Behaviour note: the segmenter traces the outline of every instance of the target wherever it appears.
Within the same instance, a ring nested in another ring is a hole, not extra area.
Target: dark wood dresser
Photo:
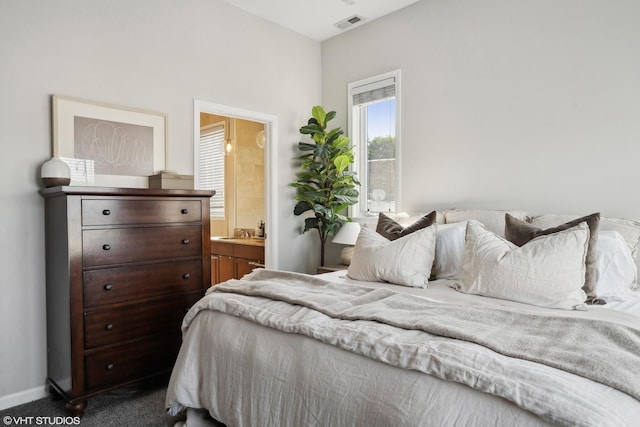
[[[40,191],[45,200],[48,381],[51,389],[67,400],[67,408],[75,415],[82,415],[89,397],[169,371],[174,364],[181,341],[180,324],[188,308],[201,297],[210,285],[210,243],[209,200],[213,192],[205,191],[87,187],[56,187]]]

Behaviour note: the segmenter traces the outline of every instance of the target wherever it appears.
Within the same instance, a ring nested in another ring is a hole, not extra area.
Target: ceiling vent
[[[350,27],[363,21],[364,21],[364,18],[358,15],[355,15],[351,17],[339,22],[335,24],[335,26],[342,30],[346,29]]]

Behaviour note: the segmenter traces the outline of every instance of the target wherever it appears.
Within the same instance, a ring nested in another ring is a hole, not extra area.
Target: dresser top
[[[216,192],[212,190],[185,190],[163,189],[133,188],[92,187],[86,186],[59,186],[40,190],[40,194],[44,197],[50,197],[64,195],[80,195],[103,196],[170,196],[193,197],[204,197],[211,198]]]

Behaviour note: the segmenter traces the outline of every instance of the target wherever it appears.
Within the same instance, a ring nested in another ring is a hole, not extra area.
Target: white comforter
[[[632,397],[595,382],[545,366],[498,355],[484,348],[478,349],[474,369],[495,373],[497,366],[505,371],[488,384],[472,384],[484,376],[472,374],[469,378],[450,377],[445,370],[437,376],[455,381],[449,382],[413,371],[400,369],[332,347],[309,338],[280,332],[240,319],[212,311],[204,311],[199,313],[185,331],[183,348],[176,364],[167,396],[167,403],[174,411],[184,407],[207,408],[214,417],[230,425],[359,425],[364,419],[371,425],[542,425],[546,422],[582,425],[633,425],[640,417],[640,403]],[[367,286],[382,286],[435,299],[473,304],[516,307],[526,312],[540,310],[530,306],[457,293],[443,283],[434,283],[426,290],[366,282]],[[557,408],[540,407],[528,391],[526,377],[550,377],[548,394],[558,397]],[[605,317],[624,323],[638,324],[640,319],[600,307],[594,307],[589,312],[570,315]],[[474,344],[452,341],[441,346],[442,351],[451,351],[451,355],[441,360],[457,360],[458,355],[467,352]],[[539,418],[490,393],[497,387],[508,387],[516,394],[511,400],[523,407],[538,413]],[[335,280],[349,280],[339,278],[340,272],[328,276]],[[460,383],[466,383],[487,393],[475,391]],[[521,379],[512,373],[519,371],[525,374]]]

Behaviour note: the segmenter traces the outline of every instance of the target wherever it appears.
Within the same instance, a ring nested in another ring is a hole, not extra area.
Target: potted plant
[[[300,128],[301,134],[310,136],[312,142],[298,142],[298,149],[303,153],[299,156],[301,172],[298,173],[298,180],[292,184],[297,190],[294,214],[299,215],[311,211],[313,215],[306,218],[304,232],[314,229],[318,231],[321,248],[321,266],[324,266],[325,252],[325,244],[329,236],[336,233],[343,223],[351,221],[349,217],[343,214],[344,210],[357,202],[359,193],[357,188],[360,184],[353,172],[349,170],[349,165],[355,161],[349,138],[343,135],[342,129],[338,127],[327,131],[327,123],[335,117],[335,111],[325,112],[321,106],[313,106],[312,111],[312,116],[306,125]]]

